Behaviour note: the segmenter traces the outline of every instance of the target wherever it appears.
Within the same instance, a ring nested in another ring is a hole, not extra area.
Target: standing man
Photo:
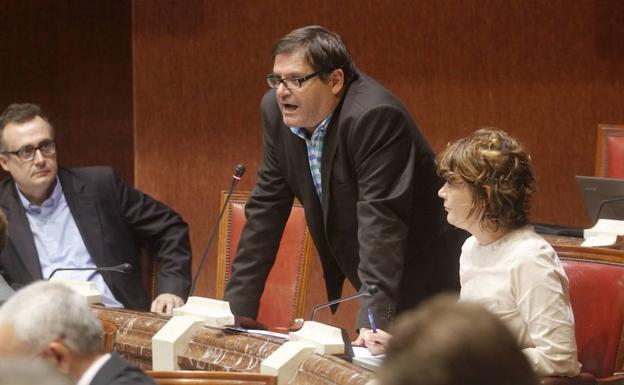
[[[318,26],[308,26],[293,31],[281,39],[273,50],[273,72],[266,77],[271,90],[262,99],[263,155],[257,178],[257,184],[246,206],[247,219],[225,294],[236,315],[255,318],[266,278],[274,262],[281,235],[295,196],[304,205],[307,223],[321,259],[329,300],[340,297],[345,276],[361,294],[374,284],[380,289],[376,295],[362,298],[357,319],[357,328],[369,328],[367,309],[372,310],[380,328],[386,327],[397,313],[412,307],[421,300],[442,290],[458,288],[458,258],[462,237],[447,225],[441,200],[436,195],[441,183],[436,174],[433,152],[404,106],[382,86],[355,68],[344,44],[338,35]]]
[[[107,306],[150,310],[147,294],[141,283],[137,241],[146,242],[160,263],[158,278],[158,295],[151,304],[151,311],[170,315],[173,308],[183,304],[189,292],[191,251],[187,225],[176,212],[145,194],[132,188],[118,178],[110,167],[58,168],[54,130],[48,119],[38,106],[31,104],[11,104],[0,117],[0,166],[12,176],[0,183],[0,205],[8,216],[9,238],[0,256],[0,269],[14,289],[36,280],[49,278],[55,268],[82,268],[108,267],[130,262],[133,268],[131,273],[80,271],[60,271],[54,276],[94,282],[103,296],[103,303]]]

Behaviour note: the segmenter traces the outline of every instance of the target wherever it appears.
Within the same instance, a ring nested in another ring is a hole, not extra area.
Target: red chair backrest
[[[624,178],[624,125],[611,125],[599,124],[596,132],[595,175],[598,176],[613,178]]]
[[[624,299],[623,292],[620,287],[620,281],[624,274],[624,264],[566,258],[561,257],[563,264],[570,283],[569,287],[570,297],[575,319],[575,332],[578,350],[578,358],[582,365],[582,371],[591,373],[598,378],[609,376],[620,369],[616,367],[622,339],[622,329],[624,318]]]
[[[304,208],[299,204],[295,202],[284,230],[274,265],[268,277],[260,303],[257,321],[272,329],[287,329],[295,319],[303,316],[305,297],[307,286],[308,268],[312,245],[305,219]],[[230,276],[232,263],[235,257],[242,229],[246,221],[244,209],[248,196],[246,192],[233,195],[220,228],[219,241],[218,271],[223,277],[217,277],[217,297],[222,298],[225,285]]]
[[[607,177],[614,178],[624,178],[624,136],[612,136],[607,138],[608,155],[607,156]]]

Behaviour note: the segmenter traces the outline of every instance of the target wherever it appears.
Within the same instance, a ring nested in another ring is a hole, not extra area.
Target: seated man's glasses
[[[56,152],[56,145],[54,141],[51,140],[40,143],[37,147],[29,146],[25,146],[15,151],[5,151],[1,154],[12,154],[17,156],[23,161],[30,161],[34,159],[37,150],[39,150],[43,156],[48,157],[53,156]]]
[[[275,74],[269,74],[266,78],[269,87],[277,89],[281,83],[289,90],[300,89],[303,83],[308,80],[320,74],[322,71],[318,71],[302,77],[297,77],[281,78]]]

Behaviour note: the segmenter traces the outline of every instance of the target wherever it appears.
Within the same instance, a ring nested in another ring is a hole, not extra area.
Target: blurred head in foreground
[[[71,385],[72,383],[69,378],[60,374],[57,370],[47,363],[39,359],[35,360],[24,358],[9,358],[3,357],[0,361],[0,385]]]
[[[439,295],[425,302],[417,308],[399,317],[392,330],[393,337],[390,342],[386,356],[377,374],[378,384],[387,385],[536,385],[538,380],[518,346],[515,339],[498,318],[477,304],[457,303],[457,297],[450,295]]]
[[[16,292],[0,309],[0,357],[41,357],[57,367],[64,374],[73,379],[77,380],[92,362],[103,353],[103,333],[101,323],[87,304],[85,299],[63,284],[46,281],[38,281],[27,286]]]

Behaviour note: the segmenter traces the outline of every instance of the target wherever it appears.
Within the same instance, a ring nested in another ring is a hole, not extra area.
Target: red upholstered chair
[[[595,175],[600,176],[614,178],[624,178],[624,125],[598,125],[597,131],[596,152]]]
[[[274,330],[287,330],[294,320],[303,316],[306,291],[307,287],[309,262],[312,249],[312,243],[306,224],[303,207],[296,201],[285,228],[274,265],[269,275],[261,300],[257,321]],[[235,257],[242,229],[245,222],[244,207],[250,194],[242,192],[233,194],[225,212],[220,227],[218,251],[216,297],[223,298],[224,290],[231,273],[232,262]],[[221,194],[221,203],[225,202],[226,192]]]
[[[542,384],[552,385],[565,385],[605,383],[624,383],[624,375],[616,375],[622,371],[624,344],[622,331],[624,322],[624,293],[620,283],[624,275],[624,261],[618,262],[613,258],[600,252],[592,253],[592,249],[577,247],[558,252],[570,283],[570,298],[575,318],[575,330],[579,360],[582,365],[582,376],[574,379],[554,377],[543,378]]]

